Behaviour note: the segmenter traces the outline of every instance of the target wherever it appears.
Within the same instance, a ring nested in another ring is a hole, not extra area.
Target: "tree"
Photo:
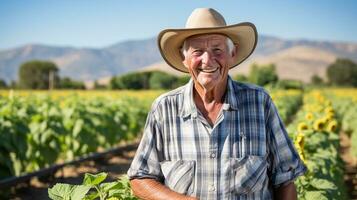
[[[173,87],[174,88],[176,88],[184,85],[188,83],[191,78],[189,75],[186,75],[178,77],[176,82]]]
[[[136,72],[132,73],[129,73],[121,76],[115,77],[114,76],[110,82],[110,88],[113,89],[149,89],[149,80],[151,73],[151,72]]]
[[[304,89],[304,85],[301,81],[297,80],[292,80],[287,79],[283,80],[279,80],[275,85],[275,88],[280,89],[297,89],[302,90]]]
[[[150,76],[149,82],[150,88],[151,89],[172,89],[177,81],[179,79],[175,76],[171,75],[164,72],[158,71],[153,71]]]
[[[335,62],[328,66],[327,73],[328,78],[330,83],[334,85],[351,86],[357,86],[357,81],[356,76],[357,78],[357,64],[352,61],[348,59],[341,58],[337,58]]]
[[[8,88],[8,87],[5,81],[1,79],[0,80],[0,89],[4,89]]]
[[[79,81],[75,81],[68,77],[63,77],[65,78],[61,78],[59,84],[59,88],[64,89],[85,89],[85,86],[83,82]]]
[[[101,84],[96,80],[95,82],[94,80],[94,89],[101,90],[107,89],[109,88],[105,85]]]
[[[110,82],[110,89],[170,89],[175,88],[181,86],[189,81],[190,76],[186,76],[178,77],[164,72],[158,71],[150,71],[146,72],[134,72],[112,78]]]
[[[19,84],[20,88],[29,89],[50,89],[51,86],[53,88],[58,86],[59,81],[58,70],[57,66],[53,63],[48,61],[32,60],[34,61],[29,61],[24,63],[20,66],[19,75],[18,73],[19,79]]]
[[[235,75],[233,79],[239,82],[247,82],[248,80],[247,76],[239,74],[236,75],[236,77]]]
[[[278,81],[278,77],[276,73],[275,65],[273,64],[258,66],[257,64],[253,64],[249,75],[249,81],[255,84],[262,86],[269,84],[274,84]]]
[[[315,85],[319,85],[323,84],[323,79],[317,75],[315,73],[311,78],[311,83]]]

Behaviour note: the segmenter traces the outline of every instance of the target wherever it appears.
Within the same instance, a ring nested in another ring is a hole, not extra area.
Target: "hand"
[[[133,191],[135,196],[141,199],[146,200],[165,200],[169,199],[176,200],[198,200],[198,198],[183,195],[171,190],[167,187],[161,183],[153,179],[134,179],[130,181],[131,187]]]

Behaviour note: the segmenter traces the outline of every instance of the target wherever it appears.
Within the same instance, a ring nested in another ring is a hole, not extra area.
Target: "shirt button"
[[[215,187],[214,184],[211,184],[209,188],[209,191],[215,191]]]
[[[216,154],[215,153],[211,153],[210,157],[213,158],[217,157],[216,156]]]

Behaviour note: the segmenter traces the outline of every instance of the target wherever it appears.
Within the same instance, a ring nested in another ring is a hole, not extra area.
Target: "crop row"
[[[302,103],[303,95],[302,91],[298,90],[287,90],[285,91],[281,90],[271,91],[271,96],[279,112],[280,117],[281,117],[285,124],[288,124],[291,120],[294,115],[300,107]]]
[[[327,93],[331,95],[329,95],[333,103],[333,105],[336,109],[338,117],[341,122],[341,129],[349,136],[351,143],[351,154],[355,157],[357,157],[357,90],[333,90]]]
[[[307,173],[303,176],[299,177],[295,182],[298,192],[299,199],[309,199],[307,200],[316,199],[347,199],[347,195],[343,177],[343,168],[344,164],[338,152],[339,146],[339,131],[338,122],[335,115],[335,110],[333,109],[331,101],[318,92],[315,91],[308,94],[304,95],[304,101],[302,109],[299,110],[294,121],[288,127],[289,136],[293,139],[296,148],[308,169]]]
[[[71,160],[77,157],[101,150],[107,149],[116,145],[122,141],[134,139],[140,131],[144,124],[146,115],[151,101],[128,98],[117,99],[100,97],[94,98],[83,98],[76,96],[68,96],[54,99],[48,96],[43,96],[18,97],[0,97],[0,179],[11,176],[18,176],[24,173],[34,171],[53,164]]]

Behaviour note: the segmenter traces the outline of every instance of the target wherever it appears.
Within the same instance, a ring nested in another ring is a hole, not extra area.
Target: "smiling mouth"
[[[206,73],[213,73],[217,71],[218,69],[218,67],[210,69],[199,69],[199,71]]]

